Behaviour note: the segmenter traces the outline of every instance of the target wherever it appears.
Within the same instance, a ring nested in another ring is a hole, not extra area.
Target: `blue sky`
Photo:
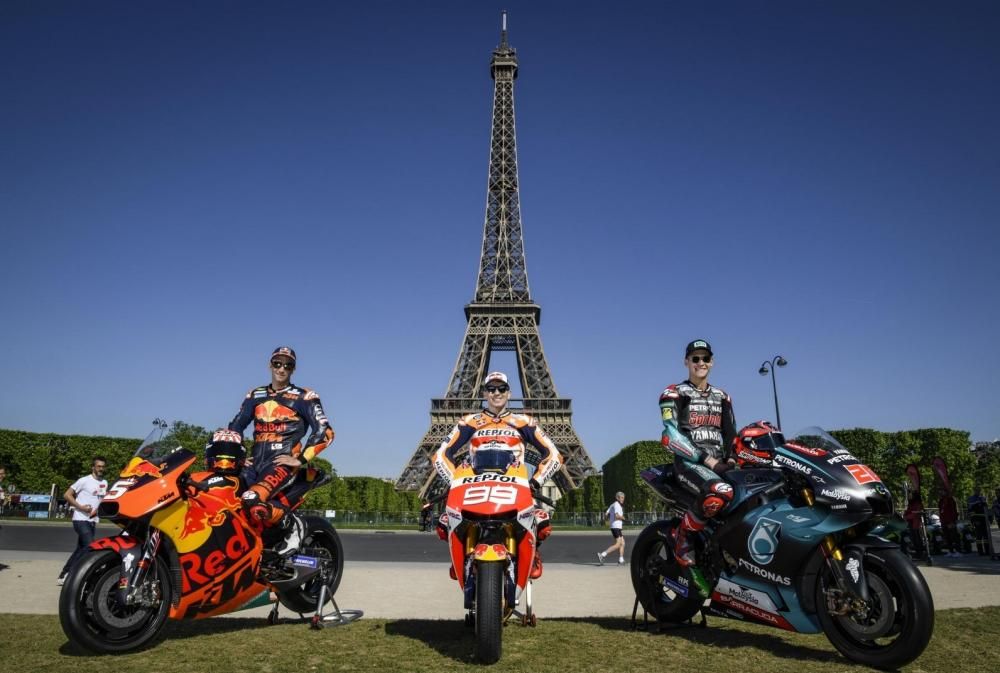
[[[228,423],[248,388],[268,382],[267,356],[278,343],[295,346],[301,363],[294,380],[319,391],[338,435],[324,455],[343,473],[397,477],[428,427],[430,398],[443,395],[464,333],[463,305],[473,298],[483,229],[492,93],[487,61],[499,38],[500,9],[509,10],[509,36],[521,62],[515,93],[522,209],[530,289],[542,309],[541,336],[558,391],[573,400],[575,428],[598,466],[631,441],[659,437],[658,393],[684,377],[683,345],[698,336],[712,341],[718,358],[711,380],[732,393],[738,424],[774,416],[770,379],[757,375],[761,362],[781,353],[790,364],[777,372],[783,425],[893,429],[945,426],[968,430],[976,441],[1000,437],[997,408],[1000,173],[1000,9],[995,3],[845,2],[528,2],[330,3],[316,2],[6,2],[0,5],[0,192],[1,348],[8,358],[0,405],[0,428],[142,437],[154,415],[214,427]]]

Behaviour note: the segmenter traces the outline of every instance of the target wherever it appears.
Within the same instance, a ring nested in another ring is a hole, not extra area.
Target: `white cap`
[[[501,381],[504,385],[509,385],[507,376],[501,372],[490,372],[486,377],[484,383],[484,387],[494,381]]]

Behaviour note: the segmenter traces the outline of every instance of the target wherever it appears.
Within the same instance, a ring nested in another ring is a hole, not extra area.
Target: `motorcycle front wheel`
[[[491,664],[500,660],[502,640],[504,563],[497,561],[485,561],[477,563],[476,570],[475,614],[476,656],[481,662]]]
[[[835,586],[832,574],[826,569],[817,583],[816,600],[819,621],[830,642],[846,657],[856,662],[879,669],[897,669],[914,660],[922,653],[931,638],[934,622],[933,601],[928,587],[922,576],[909,559],[898,549],[869,550],[864,557],[863,566],[868,583],[870,598],[866,615],[854,614],[842,615],[831,614],[827,608],[826,592]]]
[[[306,530],[300,549],[303,555],[314,557],[326,566],[327,574],[325,582],[327,587],[327,600],[331,599],[339,586],[343,575],[344,557],[342,543],[336,530],[327,520],[319,517],[301,517]],[[280,592],[278,596],[281,604],[290,610],[302,614],[317,611],[321,588],[324,582],[323,575],[319,574],[298,587]]]
[[[131,651],[152,644],[161,635],[169,613],[170,582],[168,569],[161,559],[157,557],[155,567],[145,580],[148,585],[145,594],[156,596],[155,604],[147,606],[119,606],[117,598],[117,589],[120,575],[121,557],[112,550],[96,550],[89,552],[77,561],[68,574],[61,591],[59,603],[60,623],[70,642],[84,649],[101,654],[111,654]]]
[[[679,519],[653,522],[642,531],[634,544],[631,559],[631,578],[635,593],[646,612],[659,621],[678,623],[686,621],[698,613],[704,601],[699,595],[693,579],[687,569],[681,566],[674,560],[673,549],[674,529],[679,523]]]

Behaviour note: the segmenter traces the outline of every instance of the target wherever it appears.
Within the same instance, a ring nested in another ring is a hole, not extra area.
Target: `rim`
[[[659,539],[650,544],[650,551],[645,557],[641,573],[642,580],[654,602],[665,605],[688,598],[682,591],[683,585],[677,581],[679,574],[679,567],[673,560],[673,554],[664,540]]]
[[[892,646],[906,628],[910,602],[902,586],[890,571],[880,565],[866,568],[870,594],[870,609],[866,615],[831,615],[833,623],[842,636],[848,639],[860,649],[875,652]],[[830,578],[825,578],[824,587],[828,584]]]
[[[162,596],[155,607],[119,607],[116,597],[119,574],[120,561],[117,556],[109,558],[94,567],[85,579],[81,587],[79,603],[83,612],[85,626],[90,632],[111,643],[126,641],[141,633],[157,618],[161,606]],[[159,582],[158,568],[154,568],[147,582]]]

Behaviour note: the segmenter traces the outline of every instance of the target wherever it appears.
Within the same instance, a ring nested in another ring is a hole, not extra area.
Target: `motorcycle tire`
[[[342,579],[344,562],[343,547],[337,531],[327,520],[319,517],[306,516],[301,518],[306,529],[300,548],[304,554],[317,557],[331,564],[333,572],[327,582],[327,600],[332,599]],[[316,612],[319,608],[318,604],[322,580],[318,575],[298,587],[279,592],[278,597],[281,604],[291,611],[301,614]]]
[[[675,623],[684,622],[698,613],[704,603],[703,599],[698,595],[696,585],[687,568],[681,566],[674,560],[673,549],[674,529],[680,522],[679,518],[654,522],[642,531],[634,544],[631,559],[631,577],[634,590],[645,611],[659,621]]]
[[[116,597],[122,560],[118,554],[110,550],[93,550],[81,557],[68,573],[60,594],[59,605],[60,624],[71,643],[83,649],[100,654],[115,654],[131,651],[154,644],[162,636],[169,613],[171,590],[168,568],[161,558],[156,559],[155,567],[146,581],[158,583],[160,599],[157,607],[118,607]]]
[[[816,602],[819,621],[827,637],[837,650],[853,661],[878,669],[895,670],[916,659],[926,647],[931,637],[934,623],[934,605],[929,589],[921,574],[901,551],[894,549],[869,550],[864,557],[863,566],[868,582],[871,608],[868,617],[861,619],[852,615],[831,615],[826,608],[825,590],[834,584],[832,574],[825,569],[816,585]]]
[[[476,651],[477,660],[491,665],[500,659],[502,647],[502,631],[504,564],[498,561],[478,562],[476,570],[475,619]]]

